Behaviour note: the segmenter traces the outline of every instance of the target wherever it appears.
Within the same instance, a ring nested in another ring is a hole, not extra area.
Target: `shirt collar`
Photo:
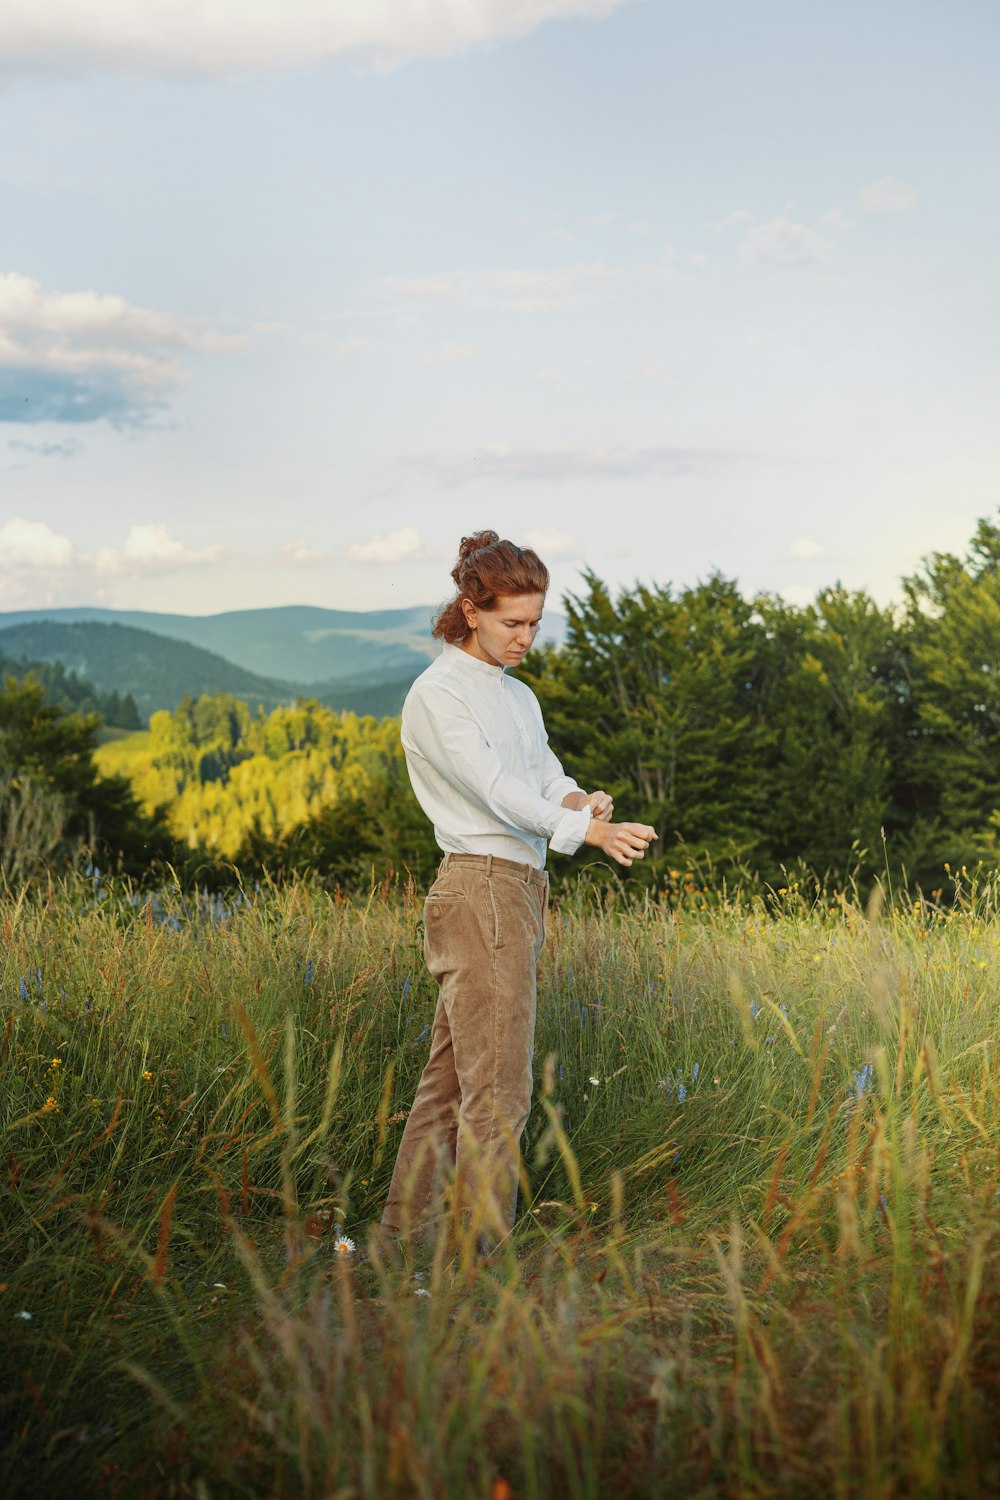
[[[449,654],[454,658],[459,658],[463,664],[475,670],[497,677],[503,676],[507,669],[505,665],[496,666],[475,657],[460,646],[445,642],[443,646],[443,653]]]

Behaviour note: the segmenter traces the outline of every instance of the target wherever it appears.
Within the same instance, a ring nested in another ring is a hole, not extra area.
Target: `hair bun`
[[[498,533],[492,530],[485,530],[461,539],[457,563],[451,575],[456,584],[460,587],[460,576],[463,566],[471,555],[483,547],[497,543],[500,539]]]

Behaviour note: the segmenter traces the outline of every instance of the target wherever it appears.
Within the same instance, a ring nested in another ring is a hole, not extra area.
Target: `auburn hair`
[[[433,624],[433,635],[455,646],[467,638],[469,630],[462,608],[462,599],[468,599],[478,610],[492,610],[500,597],[547,593],[550,579],[548,569],[532,549],[520,547],[508,540],[501,540],[497,532],[486,530],[461,538],[458,559],[451,575],[459,591],[456,597],[440,611]]]

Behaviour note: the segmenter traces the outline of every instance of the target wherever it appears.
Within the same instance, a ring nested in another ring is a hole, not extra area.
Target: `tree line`
[[[22,654],[18,659],[0,649],[0,682],[10,675],[20,681],[30,675],[43,685],[46,700],[50,705],[67,711],[83,713],[96,712],[106,725],[129,730],[137,730],[143,727],[136,701],[131,692],[121,693],[116,689],[103,693],[73,669],[67,669],[61,661],[33,660]]]
[[[717,879],[756,876],[774,884],[793,862],[841,880],[850,872],[868,880],[886,867],[928,890],[947,882],[945,867],[996,866],[1000,828],[1000,528],[983,519],[964,557],[934,552],[903,582],[900,605],[880,609],[865,592],[828,587],[803,608],[766,593],[749,600],[718,573],[691,589],[635,586],[613,598],[599,578],[588,572],[582,592],[566,601],[570,627],[564,647],[527,658],[522,671],[540,696],[551,738],[583,785],[606,787],[624,815],[650,821],[659,832],[659,857],[638,876],[653,880],[685,858],[710,863]]]
[[[539,695],[552,744],[580,785],[613,793],[618,816],[652,823],[660,834],[656,856],[631,870],[628,880],[667,888],[693,868],[712,881],[784,884],[793,865],[819,881],[868,883],[885,870],[929,892],[947,884],[946,867],[996,867],[1000,832],[1000,528],[984,518],[963,557],[933,552],[903,584],[900,604],[882,609],[864,592],[828,587],[804,607],[763,592],[749,599],[718,572],[692,587],[637,585],[614,594],[590,571],[579,593],[564,599],[569,632],[563,646],[531,653],[519,671]],[[51,857],[104,841],[105,858],[139,874],[151,855],[220,880],[229,866],[277,875],[311,869],[329,883],[358,884],[393,868],[425,881],[439,858],[428,826],[411,794],[398,737],[398,721],[335,712],[311,699],[256,714],[231,693],[184,700],[175,711],[153,714],[148,735],[99,747],[94,765],[96,714],[42,720],[41,690],[9,680],[0,702],[0,837],[10,848],[13,808],[61,806],[69,831]],[[586,850],[572,861],[552,856],[557,881],[588,865],[590,880],[621,879]],[[32,790],[26,801],[11,785],[20,773]],[[37,728],[17,737],[18,714]],[[72,758],[75,777],[51,769]]]

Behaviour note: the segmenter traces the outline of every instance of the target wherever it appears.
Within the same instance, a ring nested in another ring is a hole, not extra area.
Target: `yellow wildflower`
[[[142,1077],[144,1081],[148,1082],[152,1081],[153,1077],[153,1073],[148,1070],[143,1070]]]

